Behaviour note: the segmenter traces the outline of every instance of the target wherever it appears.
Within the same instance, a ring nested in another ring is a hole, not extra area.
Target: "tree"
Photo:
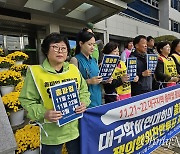
[[[171,42],[176,39],[178,38],[172,35],[164,35],[162,36],[161,36],[154,38],[155,42],[157,42],[157,43],[162,41],[166,41]]]

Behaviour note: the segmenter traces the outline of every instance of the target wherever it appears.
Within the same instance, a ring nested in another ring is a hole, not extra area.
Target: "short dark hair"
[[[118,43],[114,42],[110,42],[108,43],[107,43],[104,47],[102,51],[104,54],[109,54],[118,47]]]
[[[64,36],[59,33],[53,32],[55,33],[52,33],[46,36],[41,45],[41,50],[44,54],[47,58],[47,56],[50,46],[50,44],[55,43],[63,42],[65,43],[67,47],[68,53],[70,52],[70,47],[69,42],[67,38],[67,37]]]
[[[87,27],[82,28],[82,31],[88,31],[89,29],[93,31],[93,30]]]
[[[146,36],[143,35],[139,35],[134,38],[133,42],[134,48],[135,46],[135,45],[139,43],[141,39],[146,39],[147,41]]]
[[[95,38],[94,34],[87,31],[82,30],[78,33],[77,38],[76,45],[75,54],[77,54],[81,52],[81,49],[79,43],[80,41],[84,43],[88,41],[93,37]]]
[[[161,53],[161,49],[168,44],[170,45],[170,42],[166,41],[163,41],[157,44],[157,50],[160,55]]]
[[[180,39],[176,39],[172,42],[171,47],[171,54],[175,52],[175,49],[180,42]]]
[[[152,38],[154,41],[154,39],[152,36],[148,36],[147,38],[147,42],[149,42]]]
[[[128,44],[131,42],[133,42],[133,39],[129,39],[125,44],[125,46],[123,47],[128,48]]]

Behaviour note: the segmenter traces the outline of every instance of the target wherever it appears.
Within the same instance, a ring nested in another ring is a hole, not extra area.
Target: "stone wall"
[[[10,125],[8,117],[5,110],[4,106],[2,102],[1,95],[0,97],[0,154],[14,154],[15,152],[16,147],[16,143],[12,129],[11,125]]]

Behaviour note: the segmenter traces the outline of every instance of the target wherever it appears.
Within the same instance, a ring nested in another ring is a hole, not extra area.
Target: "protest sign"
[[[158,60],[158,55],[156,54],[147,54],[147,70],[151,70],[152,71],[152,75],[153,74],[156,68]]]
[[[81,120],[81,142],[82,140],[81,153],[84,154],[125,154],[129,153],[138,154],[145,154],[150,153],[163,144],[171,138],[180,132],[180,85],[174,86],[151,92],[120,101],[112,103],[89,109],[85,112],[83,117]]]
[[[74,120],[81,118],[83,116],[82,112],[81,114],[76,114],[74,109],[80,105],[80,102],[76,85],[75,81],[69,81],[61,84],[57,84],[57,85],[51,87],[50,90],[52,98],[54,109],[57,111],[62,111],[60,112],[64,115],[63,116],[59,121],[58,119],[58,125],[61,126]]]
[[[133,81],[137,74],[136,72],[137,70],[137,58],[135,57],[131,57],[127,59],[127,74],[129,75],[130,79],[130,81]]]
[[[104,55],[101,66],[99,74],[99,76],[102,76],[103,80],[104,81],[110,78],[119,61],[120,57],[121,56],[113,55]]]

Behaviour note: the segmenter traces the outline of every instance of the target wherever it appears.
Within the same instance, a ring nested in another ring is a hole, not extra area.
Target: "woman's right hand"
[[[90,78],[92,79],[88,79],[86,80],[88,84],[100,84],[98,83],[102,82],[103,78],[102,80],[102,76],[96,76],[94,77]]]
[[[44,115],[44,118],[51,122],[58,122],[56,121],[62,118],[62,113],[60,111],[48,110],[47,110]]]

